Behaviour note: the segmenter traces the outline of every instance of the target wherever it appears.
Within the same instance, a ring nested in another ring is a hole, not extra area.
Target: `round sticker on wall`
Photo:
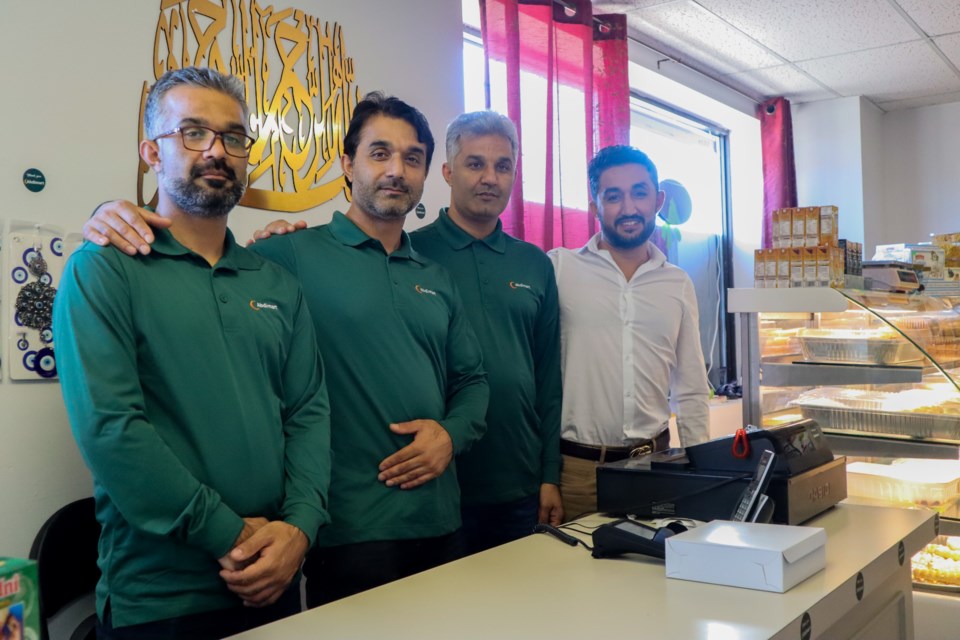
[[[39,169],[32,168],[25,171],[23,175],[23,182],[25,187],[32,192],[39,192],[46,186],[46,179],[44,175]]]

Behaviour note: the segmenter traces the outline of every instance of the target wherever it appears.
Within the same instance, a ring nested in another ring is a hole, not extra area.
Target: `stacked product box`
[[[948,282],[960,282],[960,233],[948,233],[931,235],[931,240],[934,245],[944,250],[944,280]]]
[[[839,246],[843,255],[844,273],[851,275],[859,276],[863,275],[862,267],[863,259],[863,247],[862,243],[841,239],[839,239]]]
[[[838,231],[838,209],[834,206],[808,207],[779,209],[773,212],[773,248],[755,250],[754,287],[759,288],[812,287],[843,287],[843,254],[839,247]]]

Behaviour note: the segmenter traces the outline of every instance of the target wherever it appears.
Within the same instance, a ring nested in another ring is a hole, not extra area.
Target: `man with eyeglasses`
[[[157,231],[152,253],[131,259],[115,249],[86,243],[70,257],[55,301],[54,324],[63,397],[76,441],[93,475],[98,519],[102,525],[99,564],[103,574],[97,587],[98,639],[222,638],[272,621],[300,610],[298,571],[309,545],[328,521],[327,494],[330,476],[330,411],[314,327],[298,282],[287,271],[238,245],[227,227],[227,215],[244,193],[248,152],[253,141],[246,133],[248,115],[242,82],[209,69],[187,68],[165,73],[150,90],[145,110],[146,139],[140,143],[140,156],[158,175],[157,214],[169,223]]]

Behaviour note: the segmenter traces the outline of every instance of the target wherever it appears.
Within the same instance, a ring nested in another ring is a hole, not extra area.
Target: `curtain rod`
[[[567,10],[576,12],[577,8],[575,5],[565,0],[552,0],[554,4],[560,5]],[[612,29],[612,25],[604,21],[592,16],[593,22],[604,27],[608,29]]]

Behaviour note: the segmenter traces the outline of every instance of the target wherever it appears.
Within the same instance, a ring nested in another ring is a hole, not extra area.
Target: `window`
[[[586,139],[581,136],[561,136],[555,118],[553,135],[554,153],[554,176],[564,176],[555,186],[565,207],[586,212],[588,208],[588,187],[586,173]],[[521,150],[524,178],[524,201],[540,204],[545,203],[546,168],[541,159],[546,157],[546,138],[542,123],[546,121],[546,105],[527,102],[523,105],[521,126],[524,136],[524,144]],[[465,25],[463,49],[464,69],[464,106],[466,112],[486,109],[484,79],[485,74],[483,45],[479,29],[468,25]],[[556,108],[570,121],[584,122],[586,116],[583,92],[568,85],[560,84],[556,99]],[[492,92],[490,109],[507,114],[506,94],[500,89],[506,86],[504,63],[492,59],[490,66]],[[519,76],[523,95],[543,95],[546,91],[546,80],[542,75],[522,70]],[[476,10],[476,2],[469,2],[470,6]]]
[[[484,81],[485,77],[483,45],[479,28],[465,25],[464,30],[463,51],[464,73],[464,112],[470,112],[485,109],[485,92]],[[491,73],[498,71],[502,76],[504,65],[494,65],[497,69],[491,69]],[[478,8],[475,3],[469,3],[477,12],[477,22],[479,22]],[[500,96],[499,102],[505,102],[505,96]]]
[[[649,96],[635,93],[631,99],[631,121],[630,144],[648,153],[657,167],[660,181],[673,180],[683,185],[689,194],[692,205],[689,219],[672,228],[659,220],[668,260],[688,273],[695,287],[700,315],[701,342],[711,384],[715,387],[728,381],[727,372],[731,364],[726,348],[726,334],[734,335],[732,327],[727,327],[723,302],[730,271],[729,247],[725,246],[729,225],[729,201],[726,179],[728,132],[696,117],[673,108]]]

